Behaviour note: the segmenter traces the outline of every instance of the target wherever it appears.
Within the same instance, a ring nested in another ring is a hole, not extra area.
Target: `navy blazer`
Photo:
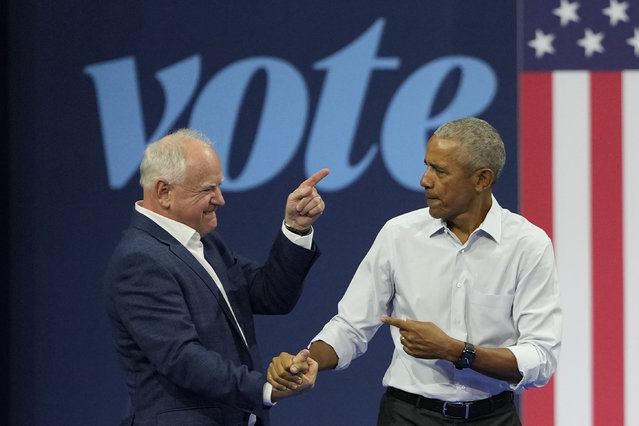
[[[127,415],[122,425],[246,425],[249,413],[258,415],[258,424],[268,424],[268,411],[263,405],[262,393],[266,378],[260,363],[252,314],[282,314],[290,312],[301,294],[303,280],[319,253],[315,245],[310,251],[293,244],[279,231],[266,262],[258,264],[233,252],[215,231],[202,238],[205,257],[218,275],[248,342],[246,346],[224,298],[213,280],[193,255],[167,232],[144,215],[135,211],[130,228],[126,230],[109,263],[105,278],[105,296],[116,348],[123,363],[130,401]]]

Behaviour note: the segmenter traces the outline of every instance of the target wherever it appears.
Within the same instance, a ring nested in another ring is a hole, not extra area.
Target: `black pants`
[[[440,413],[417,407],[406,402],[400,400],[385,392],[380,403],[380,408],[377,425],[380,426],[403,426],[408,425],[423,426],[464,424],[478,426],[521,426],[521,422],[517,413],[514,402],[509,403],[497,409],[490,414],[469,420],[462,420],[446,418]]]

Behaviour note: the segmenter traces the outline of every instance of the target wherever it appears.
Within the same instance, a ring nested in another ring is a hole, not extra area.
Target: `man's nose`
[[[429,175],[429,171],[427,170],[422,176],[421,180],[420,181],[420,185],[425,188],[428,188],[432,186],[432,180]]]
[[[215,204],[219,206],[221,206],[225,205],[225,200],[222,193],[221,189],[218,187],[211,198],[210,197],[210,202],[211,204]]]

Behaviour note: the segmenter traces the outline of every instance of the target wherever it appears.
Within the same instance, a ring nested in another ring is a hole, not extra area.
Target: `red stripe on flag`
[[[624,378],[623,279],[623,204],[622,145],[622,93],[621,72],[599,72],[591,74],[591,79],[592,179],[592,253],[593,371],[593,423],[597,425],[603,424],[624,425]]]
[[[548,73],[521,73],[520,78],[520,177],[520,212],[533,223],[545,230],[552,239],[553,228],[552,191],[553,186],[552,159],[552,75]],[[522,422],[527,426],[552,426],[554,422],[554,388],[552,379],[544,388],[526,390],[523,395]]]
[[[552,165],[552,75],[548,73],[523,73],[520,78],[520,157],[519,161],[520,171],[520,210],[525,217],[535,224],[543,229],[552,237],[553,216],[552,211],[552,184],[553,180]]]

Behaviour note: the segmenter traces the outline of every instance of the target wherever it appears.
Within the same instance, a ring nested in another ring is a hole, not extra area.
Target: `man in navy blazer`
[[[217,225],[216,210],[225,204],[220,187],[223,180],[220,160],[205,135],[191,129],[182,129],[147,146],[140,168],[140,182],[144,191],[143,200],[136,203],[130,228],[126,230],[110,261],[105,278],[105,296],[116,348],[123,363],[130,401],[123,425],[268,425],[268,408],[279,399],[309,389],[314,385],[318,369],[306,350],[296,356],[308,362],[309,371],[301,380],[296,390],[283,392],[274,389],[268,384],[260,362],[253,321],[253,314],[285,314],[293,308],[301,293],[303,281],[319,252],[312,240],[312,225],[326,206],[314,186],[329,173],[327,168],[310,177],[288,196],[285,212],[285,219],[265,263],[258,264],[234,252],[214,230]]]

